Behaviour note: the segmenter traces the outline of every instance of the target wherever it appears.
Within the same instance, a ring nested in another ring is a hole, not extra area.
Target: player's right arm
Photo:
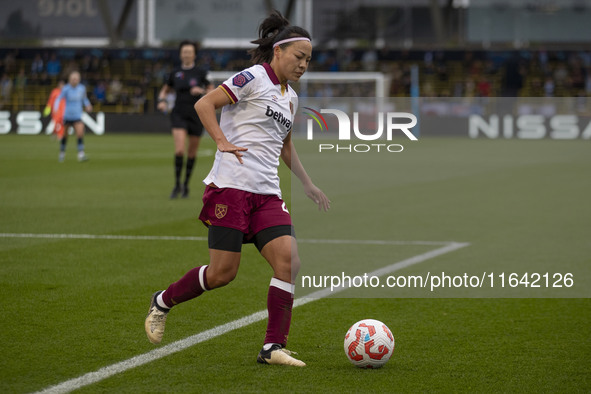
[[[224,91],[222,88],[218,87],[199,99],[195,105],[195,109],[204,127],[215,142],[218,149],[222,152],[229,152],[234,154],[242,165],[243,163],[242,156],[243,156],[242,152],[247,150],[248,148],[238,147],[228,142],[219,125],[216,115],[216,110],[224,106],[232,103],[229,96]]]
[[[59,108],[59,104],[62,99],[64,97],[67,90],[68,89],[67,86],[64,86],[61,91],[59,95],[54,101],[52,110],[55,112],[57,112]]]
[[[50,95],[43,112],[43,116],[48,116],[52,111],[52,110],[55,100],[59,93],[56,89],[53,89]]]
[[[157,109],[162,112],[166,112],[168,106],[166,98],[169,93],[173,90],[168,84],[164,84],[161,89],[158,95],[158,98]]]

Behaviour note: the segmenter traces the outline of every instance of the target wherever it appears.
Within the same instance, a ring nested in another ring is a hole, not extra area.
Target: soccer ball
[[[372,319],[364,319],[352,325],[345,335],[344,346],[344,351],[351,363],[360,368],[379,368],[385,364],[390,358],[395,347],[395,342],[393,334],[387,326],[380,321]]]

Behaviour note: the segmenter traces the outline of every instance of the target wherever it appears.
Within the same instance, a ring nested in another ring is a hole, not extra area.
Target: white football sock
[[[274,345],[278,345],[282,346],[280,344],[270,343],[266,343],[265,345],[264,343],[263,350],[267,351],[268,350]]]
[[[163,291],[157,296],[156,301],[157,305],[162,308],[165,309],[170,309],[164,302],[162,297],[164,293],[164,291]]]

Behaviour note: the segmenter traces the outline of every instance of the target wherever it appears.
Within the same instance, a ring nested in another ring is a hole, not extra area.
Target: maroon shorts
[[[262,195],[231,188],[219,188],[206,186],[203,197],[203,206],[199,218],[205,225],[225,227],[236,229],[245,234],[245,240],[249,240],[262,230],[271,227],[285,225],[292,225],[291,217],[283,200],[275,195]]]

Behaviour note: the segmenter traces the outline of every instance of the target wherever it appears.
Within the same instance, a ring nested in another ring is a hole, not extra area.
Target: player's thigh
[[[237,274],[240,262],[242,244],[244,237],[242,232],[233,228],[217,226],[209,226],[208,232],[208,242],[210,258],[209,268],[207,274],[208,285],[212,288],[223,286],[233,280]]]
[[[192,158],[194,158],[198,149],[200,144],[201,138],[200,136],[189,135],[188,156]]]
[[[172,130],[173,140],[174,138],[175,152],[177,153],[181,153],[184,151],[185,143],[186,143],[187,131],[186,129],[177,127],[173,127]]]
[[[281,235],[269,241],[262,247],[261,254],[268,262],[271,266],[274,272],[274,276],[281,280],[288,282],[293,283],[299,271],[300,265],[300,261],[298,251],[296,238],[290,235]]]
[[[77,137],[82,137],[84,134],[84,128],[85,130],[84,124],[82,121],[78,121],[73,124],[73,126]]]
[[[209,252],[210,256],[210,260],[207,271],[207,279],[208,285],[211,289],[223,286],[231,282],[235,278],[239,268],[241,256],[241,252],[235,252],[216,249],[210,249]]]

